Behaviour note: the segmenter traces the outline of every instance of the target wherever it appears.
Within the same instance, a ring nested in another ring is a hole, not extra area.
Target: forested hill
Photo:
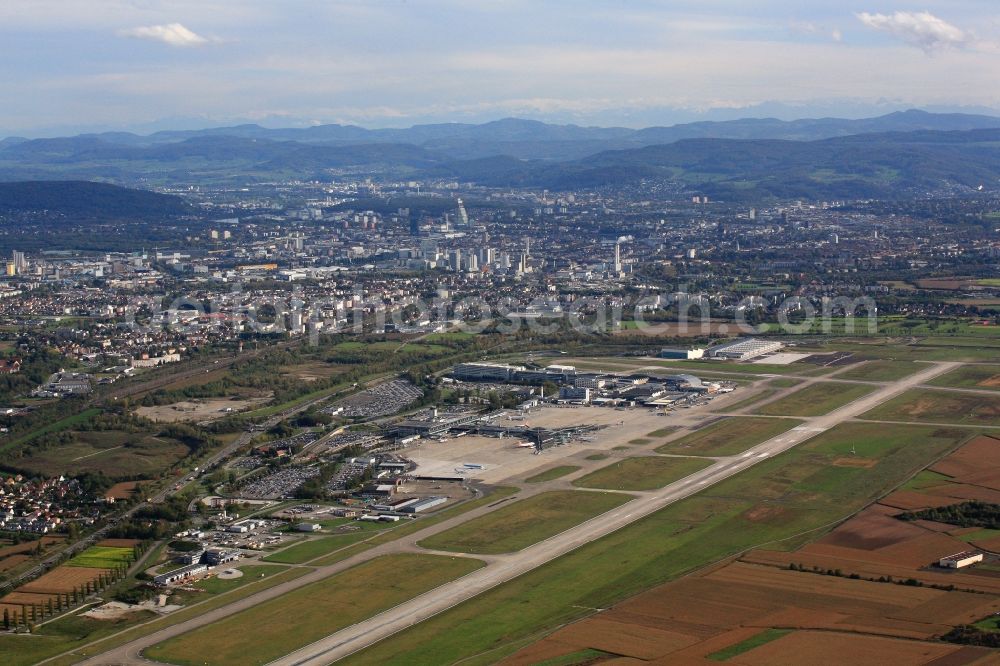
[[[150,220],[170,218],[192,213],[190,206],[180,197],[143,190],[126,188],[104,183],[84,181],[41,181],[0,182],[0,214],[12,215],[42,211],[57,215],[80,219],[135,219]]]

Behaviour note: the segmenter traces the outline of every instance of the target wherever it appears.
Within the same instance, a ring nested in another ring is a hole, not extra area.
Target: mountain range
[[[324,125],[303,129],[272,129],[251,125],[187,131],[164,131],[145,136],[119,132],[33,140],[10,138],[0,141],[0,180],[51,179],[87,179],[132,184],[159,184],[284,178],[332,178],[349,175],[415,179],[433,177],[498,186],[524,186],[563,189],[631,184],[649,178],[675,181],[683,187],[730,199],[886,197],[895,193],[960,188],[996,189],[1000,172],[1000,118],[966,114],[935,114],[913,110],[858,120],[828,118],[795,120],[750,119],[634,129],[552,125],[530,120],[506,119],[478,125],[454,123],[374,130],[348,125]]]

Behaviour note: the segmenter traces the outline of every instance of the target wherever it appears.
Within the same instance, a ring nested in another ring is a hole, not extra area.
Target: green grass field
[[[550,491],[506,505],[485,515],[424,539],[418,545],[429,549],[478,554],[497,554],[517,551],[563,531],[629,501],[633,497],[619,493],[606,493],[583,491]]]
[[[781,378],[776,378],[768,382],[768,386],[776,388],[790,388],[801,384],[804,380],[793,377],[783,377]]]
[[[905,483],[903,489],[918,491],[937,486],[944,485],[951,482],[951,477],[929,470],[923,470]]]
[[[30,666],[61,652],[76,648],[90,641],[98,640],[115,632],[120,631],[155,617],[152,611],[139,611],[125,616],[117,620],[100,620],[88,618],[81,615],[69,615],[44,624],[37,629],[35,634],[29,636],[8,634],[0,635],[0,659],[5,666]]]
[[[865,381],[888,382],[895,381],[921,370],[922,366],[911,361],[873,360],[852,366],[851,368],[836,375],[837,379],[860,380]]]
[[[771,398],[778,394],[779,388],[765,388],[756,393],[742,399],[723,408],[716,410],[721,413],[730,413],[742,410],[756,404]]]
[[[371,537],[375,534],[391,527],[393,523],[356,523],[359,529],[353,532],[304,540],[263,558],[263,561],[288,564],[301,564],[329,554],[340,549],[357,543]]]
[[[655,449],[660,453],[702,456],[729,456],[738,454],[758,444],[801,424],[800,420],[735,416],[723,419]]]
[[[898,426],[885,438],[886,428],[872,424],[848,423],[835,428],[806,444],[761,462],[746,471],[593,542],[339,662],[350,665],[392,663],[425,666],[461,661],[466,666],[495,663],[551,630],[625,598],[723,558],[756,546],[792,548],[819,536],[835,524],[899,484],[973,434],[966,430],[924,426]],[[859,455],[877,457],[872,467],[838,468],[834,462],[855,444]],[[839,478],[825,476],[829,468],[844,472]]]
[[[145,655],[157,661],[188,666],[201,666],[210,652],[212,666],[242,666],[250,664],[264,664],[334,632],[401,603],[426,591],[478,569],[483,563],[475,559],[416,554],[401,554],[380,557],[313,584],[146,649]]]
[[[96,408],[89,408],[78,413],[46,425],[16,438],[0,446],[0,452],[7,450],[13,447],[31,440],[44,434],[59,432],[73,427],[87,421],[96,415],[100,414],[101,410]]]
[[[142,475],[158,475],[188,455],[190,451],[184,444],[176,440],[159,437],[153,434],[131,433],[119,431],[73,432],[71,442],[35,451],[17,461],[20,468],[45,476],[81,474],[87,472],[100,473],[112,479],[130,479]]]
[[[826,414],[844,405],[873,391],[875,387],[860,385],[829,383],[817,383],[806,387],[774,402],[763,405],[754,411],[760,415],[789,416],[817,416]]]
[[[958,368],[935,378],[927,383],[936,386],[959,388],[967,388],[981,390],[995,390],[1000,391],[1000,365],[966,365]]]
[[[123,547],[91,546],[66,562],[65,566],[100,568],[107,569],[112,569],[132,562],[134,553],[132,548]]]
[[[590,473],[572,482],[575,486],[587,488],[602,488],[614,490],[650,490],[660,488],[711,465],[713,461],[696,458],[683,458],[644,456],[624,459]]]
[[[216,576],[195,582],[193,586],[211,594],[220,594],[225,593],[251,582],[274,575],[287,570],[287,567],[276,565],[244,565],[236,564],[230,568],[237,569],[243,573],[243,577],[231,579],[220,579]]]
[[[1000,395],[995,396],[924,389],[913,389],[863,414],[860,418],[873,420],[906,421],[984,425],[1000,425]]]
[[[734,657],[749,651],[764,644],[771,642],[788,634],[791,630],[773,629],[767,629],[745,640],[706,656],[713,661],[725,662]]]
[[[580,469],[580,466],[570,465],[564,465],[551,468],[538,473],[525,479],[529,483],[537,483],[549,481],[557,479],[572,473]]]

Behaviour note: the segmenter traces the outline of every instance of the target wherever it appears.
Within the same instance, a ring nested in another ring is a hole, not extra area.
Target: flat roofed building
[[[783,343],[776,341],[747,338],[725,343],[709,349],[708,353],[709,357],[734,360],[745,360],[778,351],[784,347]]]
[[[944,557],[939,560],[939,566],[946,568],[955,568],[953,569],[963,568],[979,562],[983,562],[984,556],[983,552],[973,551],[965,551]]]

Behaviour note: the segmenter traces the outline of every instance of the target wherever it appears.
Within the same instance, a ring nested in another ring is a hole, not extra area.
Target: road
[[[926,369],[876,390],[825,415],[805,419],[802,425],[768,440],[737,456],[719,459],[715,464],[656,491],[636,493],[637,499],[516,553],[488,558],[486,567],[317,641],[273,662],[271,666],[316,666],[329,664],[416,624],[584,545],[618,530],[672,503],[690,496],[760,462],[790,449],[905,392],[957,367],[959,363],[935,362]],[[169,627],[82,662],[89,666],[153,663],[141,657],[141,651],[150,646],[251,607],[292,590],[316,581],[363,560],[402,547],[390,543],[329,567],[323,567],[300,578],[240,600],[173,627]],[[489,509],[485,507],[430,528],[434,532],[448,528],[454,523],[471,520]]]

